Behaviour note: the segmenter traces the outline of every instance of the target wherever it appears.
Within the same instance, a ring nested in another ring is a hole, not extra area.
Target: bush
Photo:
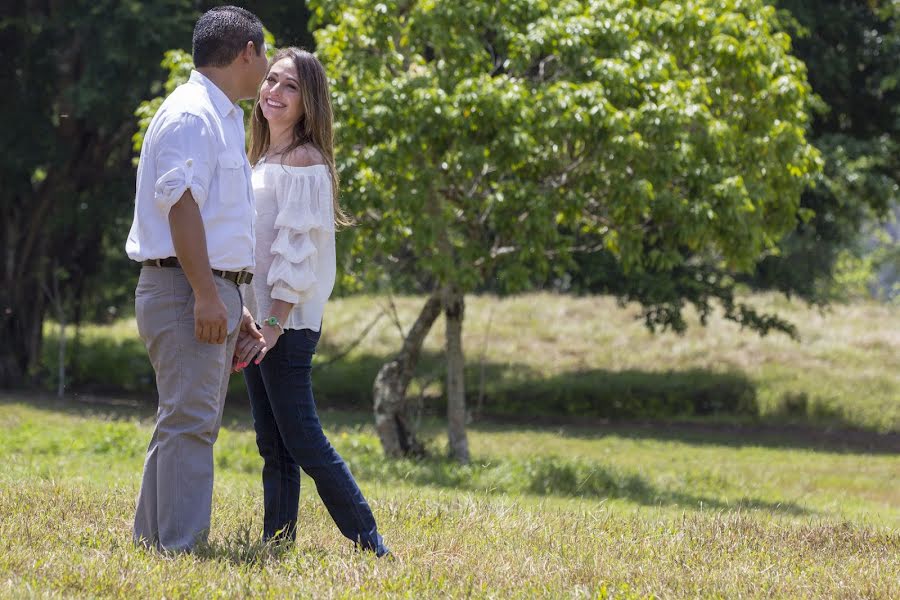
[[[121,321],[109,327],[90,326],[76,339],[67,339],[67,354],[66,389],[108,393],[133,392],[155,393],[155,377],[143,343],[127,324],[131,321]],[[59,346],[58,325],[49,325],[46,329],[43,348],[43,363],[46,373],[45,379],[48,388],[55,388],[58,383],[58,350]]]

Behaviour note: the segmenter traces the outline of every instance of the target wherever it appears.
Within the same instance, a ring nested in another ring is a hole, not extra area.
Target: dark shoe
[[[384,558],[388,560],[396,560],[389,548],[379,539],[378,547],[374,547],[360,544],[354,544],[358,552],[369,552],[375,554],[376,558]]]

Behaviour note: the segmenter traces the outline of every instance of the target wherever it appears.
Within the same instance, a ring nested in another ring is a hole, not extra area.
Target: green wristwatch
[[[264,324],[273,327],[277,327],[283,334],[284,330],[277,317],[273,316],[270,316],[263,321]]]

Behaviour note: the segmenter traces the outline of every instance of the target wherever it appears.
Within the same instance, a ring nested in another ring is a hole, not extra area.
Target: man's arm
[[[199,207],[188,188],[171,208],[168,215],[169,224],[176,255],[194,292],[195,302],[194,310],[195,334],[198,341],[206,343],[223,344],[227,336],[227,310],[218,293],[209,262],[205,231]]]

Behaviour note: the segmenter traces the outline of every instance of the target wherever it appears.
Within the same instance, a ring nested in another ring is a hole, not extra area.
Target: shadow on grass
[[[434,456],[419,460],[385,460],[377,445],[356,448],[346,453],[354,473],[361,479],[384,482],[394,481],[425,487],[434,487],[491,494],[523,494],[598,500],[621,499],[647,506],[674,505],[695,508],[699,507],[724,510],[753,509],[792,515],[805,515],[813,512],[793,502],[776,502],[743,496],[735,501],[727,501],[713,495],[660,488],[639,473],[591,460],[553,456],[528,457],[520,460],[491,458],[487,461],[479,461],[476,457],[471,464],[462,466],[451,460]],[[721,487],[725,483],[717,481],[710,484]]]
[[[251,528],[243,526],[224,539],[202,543],[190,551],[190,555],[199,559],[222,562],[241,567],[248,567],[256,569],[263,569],[270,565],[281,565],[286,556],[293,553],[303,556],[305,560],[313,560],[317,562],[334,556],[333,552],[314,545],[299,545],[295,540],[276,540],[262,541],[259,527]],[[357,550],[348,542],[348,552],[374,559],[374,554]]]
[[[575,457],[543,456],[502,459],[487,457],[462,466],[433,452],[431,457],[420,460],[386,460],[374,435],[349,436],[335,435],[333,441],[350,465],[355,475],[363,480],[493,494],[521,494],[601,500],[610,498],[621,499],[648,506],[666,505],[727,510],[754,509],[790,515],[810,514],[810,510],[791,502],[776,502],[745,496],[739,487],[701,469],[675,488],[661,487],[637,471],[624,469],[609,463]],[[99,418],[128,420],[153,418],[149,405],[123,401],[114,402],[59,400],[42,396],[0,395],[0,404],[25,401],[42,410]],[[210,549],[215,556],[245,562],[252,561],[257,554],[264,557],[263,548],[253,544],[253,539],[248,530],[242,539],[228,540]],[[325,412],[322,419],[333,432],[335,423],[342,428],[356,428],[369,422],[363,415]],[[223,467],[250,473],[256,473],[262,464],[251,460],[242,466]],[[237,452],[254,451],[248,446],[239,446]],[[243,427],[250,427],[248,418],[244,416]],[[737,496],[735,501],[725,500],[728,495]]]
[[[722,372],[700,369],[661,372],[652,368],[620,371],[593,369],[560,373],[549,377],[510,356],[508,361],[482,364],[472,355],[466,369],[469,408],[493,421],[522,425],[534,423],[589,424],[594,433],[604,434],[604,426],[613,421],[635,431],[632,435],[705,437],[708,433],[718,443],[736,435],[735,443],[852,451],[900,452],[899,431],[883,434],[857,429],[851,414],[802,389],[791,390],[777,400],[780,408],[762,422],[756,383],[740,371]],[[135,335],[120,331],[87,335],[70,354],[68,390],[98,395],[125,396],[155,403],[154,377],[142,343]],[[372,382],[388,355],[357,353],[329,362],[344,350],[325,338],[320,344],[314,375],[318,405],[369,412],[372,400]],[[444,415],[443,391],[443,353],[423,352],[412,390],[425,386],[424,414]],[[42,378],[47,389],[55,388],[56,337],[51,332],[43,344]],[[242,376],[233,376],[228,388],[237,405],[247,402]],[[690,427],[667,424],[687,420],[696,422]]]
[[[277,562],[294,549],[294,543],[282,541],[263,541],[258,527],[246,525],[238,528],[236,532],[222,540],[216,540],[200,544],[191,554],[201,559],[221,561],[236,565],[263,567],[273,561]]]
[[[900,432],[882,433],[857,427],[838,412],[802,391],[788,394],[780,399],[781,408],[772,416],[761,418],[755,382],[740,372],[717,372],[701,369],[665,372],[633,370],[619,371],[597,369],[566,373],[547,378],[520,364],[466,365],[469,410],[481,408],[482,418],[474,425],[487,431],[501,429],[546,431],[549,427],[571,437],[595,438],[613,434],[626,437],[667,440],[701,445],[754,446],[803,449],[843,453],[900,454]],[[371,385],[385,357],[364,355],[313,371],[318,406],[354,411],[371,412]],[[443,354],[424,353],[418,371],[442,387]],[[424,415],[441,416],[446,413],[446,401],[440,397],[425,398]],[[234,395],[233,404],[246,403],[246,393],[241,389]],[[368,414],[361,423],[369,424]],[[361,390],[359,381],[367,383]]]
[[[489,423],[507,423],[514,427],[572,425],[571,431],[590,436],[624,428],[636,435],[686,438],[701,443],[774,446],[848,452],[900,453],[900,431],[881,433],[860,427],[826,402],[801,390],[790,392],[778,399],[779,408],[762,418],[756,383],[743,373],[692,369],[673,371],[589,369],[547,377],[521,363],[471,363],[466,366],[467,406],[485,417]],[[313,371],[318,406],[370,412],[371,408],[371,385],[385,357],[362,354]],[[442,353],[424,353],[417,372],[424,375],[415,380],[432,386],[424,400],[424,414],[443,416],[447,410],[443,396],[444,360]],[[320,361],[332,351],[325,346]],[[241,387],[236,396],[247,396]]]
[[[626,439],[664,441],[701,446],[724,446],[733,448],[754,447],[806,450],[845,454],[900,455],[900,432],[881,433],[850,427],[826,427],[800,423],[783,423],[770,418],[764,421],[688,420],[661,421],[655,420],[624,420],[620,421],[554,418],[494,416],[489,415],[473,427],[486,433],[510,431],[523,432],[553,432],[563,437],[589,440],[612,436]]]
[[[896,434],[881,435],[856,429],[846,416],[803,390],[795,390],[782,397],[777,415],[761,423],[756,384],[740,371],[722,372],[700,369],[662,372],[648,369],[617,371],[596,369],[568,372],[549,377],[521,363],[481,363],[474,359],[465,367],[469,408],[498,422],[526,425],[530,422],[584,423],[601,430],[607,422],[653,422],[649,436],[673,434],[660,424],[688,420],[705,422],[691,430],[675,425],[678,436],[695,432],[717,436],[715,429],[724,427],[723,439],[733,436],[754,438],[745,443],[775,444],[779,446],[882,451],[898,451]],[[98,336],[82,340],[79,350],[71,356],[69,390],[97,395],[122,395],[155,403],[154,376],[142,343],[135,337]],[[372,382],[387,356],[357,353],[329,362],[343,350],[325,339],[320,343],[314,378],[318,405],[369,412],[372,401]],[[443,415],[444,355],[439,352],[423,352],[412,389],[426,387],[425,414]],[[241,375],[232,376],[228,390],[235,404],[246,404],[246,389]],[[56,339],[50,334],[43,347],[44,365],[54,365]],[[56,368],[45,367],[47,388],[55,387]],[[635,436],[645,430],[638,427]]]
[[[663,419],[672,417],[723,416],[749,417],[759,414],[755,384],[741,372],[718,372],[702,369],[662,372],[651,370],[614,371],[599,369],[568,372],[549,377],[517,361],[510,361],[494,363],[471,360],[466,366],[470,405],[495,415],[520,415],[612,419]],[[98,394],[153,394],[154,376],[141,341],[133,338],[96,337],[82,341],[69,369],[69,389]],[[378,354],[356,354],[330,362],[341,350],[324,340],[320,345],[314,375],[319,404],[366,410],[371,407],[371,386],[379,369],[388,357]],[[434,396],[440,397],[444,378],[444,353],[422,352],[415,386],[430,386]],[[55,341],[50,335],[43,349],[49,388],[55,387]],[[839,415],[813,414],[808,408],[816,403],[799,403],[795,399],[786,403],[795,418],[832,419]],[[228,386],[232,395],[247,395],[242,377],[234,376]],[[428,407],[435,412],[444,413],[439,399]]]
[[[755,383],[741,372],[717,372],[701,369],[665,372],[638,370],[616,371],[597,369],[563,373],[549,378],[521,363],[479,363],[475,358],[465,367],[469,393],[468,406],[486,416],[483,427],[558,428],[562,434],[587,438],[613,434],[630,437],[675,440],[689,443],[737,446],[756,445],[841,452],[900,453],[900,431],[884,434],[856,428],[841,415],[802,391],[792,392],[781,399],[782,411],[762,421]],[[153,374],[140,340],[96,338],[83,342],[72,370],[72,390],[95,395],[115,395],[155,405]],[[371,385],[386,356],[360,353],[328,363],[341,350],[325,341],[320,344],[314,378],[318,406],[370,413],[372,400]],[[445,415],[445,402],[442,398],[444,354],[424,351],[420,361],[416,386],[429,386],[423,409],[425,415]],[[242,376],[231,376],[225,422],[237,428],[249,427],[249,409]],[[52,336],[44,348],[46,362],[54,357]]]

